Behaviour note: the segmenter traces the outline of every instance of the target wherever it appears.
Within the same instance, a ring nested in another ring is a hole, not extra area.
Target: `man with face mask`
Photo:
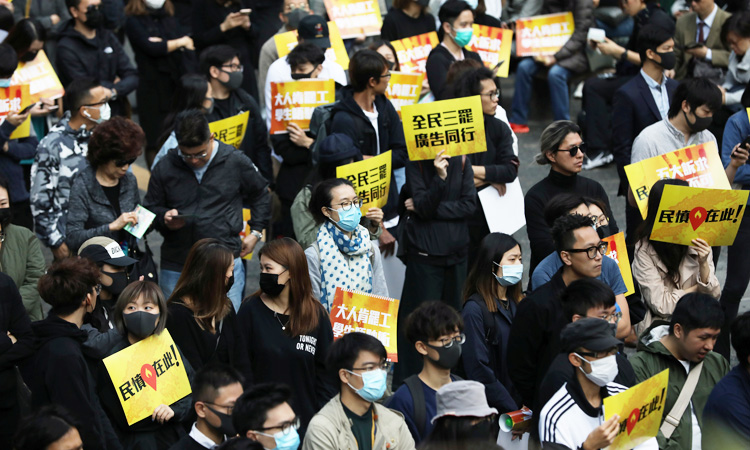
[[[335,370],[340,382],[340,394],[331,399],[313,418],[308,428],[303,445],[301,450],[323,450],[353,448],[364,450],[394,450],[415,449],[414,441],[401,415],[375,402],[385,394],[387,374],[390,363],[386,361],[387,353],[382,343],[374,337],[360,332],[354,332],[337,339],[330,348],[327,361],[330,370]]]
[[[553,444],[563,445],[571,449],[597,449],[604,448],[611,444],[620,430],[620,417],[616,414],[608,420],[604,421],[603,399],[624,391],[628,388],[613,381],[617,375],[618,368],[615,356],[620,341],[613,336],[609,325],[606,321],[596,318],[583,318],[566,326],[561,333],[562,350],[567,353],[569,363],[575,371],[575,375],[557,391],[541,410],[539,424],[539,434],[542,445]],[[634,448],[641,450],[659,448],[654,437]],[[565,407],[558,406],[565,403]]]
[[[292,394],[289,388],[285,384],[271,383],[262,383],[254,386],[239,397],[233,410],[232,419],[234,426],[240,437],[245,438],[257,445],[248,448],[253,449],[297,450],[300,445],[300,437],[297,431],[301,422],[290,405]]]
[[[104,28],[104,17],[102,0],[65,0],[72,18],[61,26],[55,64],[62,84],[66,85],[73,80],[84,77],[91,77],[98,81],[105,88],[113,115],[126,115],[126,96],[138,86],[138,73],[117,38],[111,31]]]

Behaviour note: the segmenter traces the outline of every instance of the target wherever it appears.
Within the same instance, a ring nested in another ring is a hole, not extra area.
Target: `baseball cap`
[[[319,161],[323,163],[330,163],[352,158],[356,160],[362,160],[360,151],[355,145],[351,138],[347,135],[342,133],[336,133],[326,136],[320,144],[319,151]]]
[[[560,336],[563,351],[568,352],[572,352],[579,348],[584,348],[595,352],[608,350],[621,344],[621,341],[615,337],[614,326],[605,320],[598,318],[583,318],[567,325],[562,331]]]
[[[329,36],[329,31],[327,23],[324,18],[318,15],[308,15],[301,20],[297,30],[299,39],[316,45],[324,50],[331,47]]]
[[[486,399],[485,386],[481,383],[474,381],[463,380],[459,381],[454,381],[440,388],[436,394],[436,416],[432,418],[431,423],[444,416],[463,417],[486,417],[490,415],[499,413],[496,409],[489,407]]]
[[[120,246],[117,242],[110,238],[102,236],[98,236],[89,239],[83,243],[79,249],[78,254],[80,257],[84,257],[96,263],[104,263],[120,267],[125,267],[136,263],[138,261],[130,257],[125,254]]]

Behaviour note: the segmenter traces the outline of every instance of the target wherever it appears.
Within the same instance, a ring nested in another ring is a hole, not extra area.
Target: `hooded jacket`
[[[669,323],[658,319],[640,336],[636,354],[629,359],[636,375],[636,382],[639,383],[669,368],[669,379],[664,411],[664,417],[671,411],[687,379],[688,375],[684,367],[680,362],[659,340],[669,334]],[[687,408],[683,414],[677,427],[668,441],[660,431],[657,437],[660,449],[665,450],[692,449],[692,424],[691,409],[695,411],[698,422],[702,427],[703,411],[709,396],[714,387],[722,377],[728,373],[729,365],[725,358],[716,352],[709,352],[704,359],[704,364],[697,384],[691,399],[691,407]],[[690,362],[691,370],[697,363]]]
[[[24,202],[29,200],[29,193],[27,189],[24,174],[24,170],[20,164],[22,160],[34,158],[39,141],[32,134],[28,137],[19,139],[10,139],[11,134],[18,128],[12,125],[9,121],[5,120],[0,126],[0,148],[7,144],[8,146],[8,151],[0,151],[0,175],[4,176],[8,181],[9,185],[9,195],[12,202],[17,203]]]

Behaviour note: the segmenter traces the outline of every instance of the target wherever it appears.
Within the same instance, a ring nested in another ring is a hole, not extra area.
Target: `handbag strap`
[[[687,379],[682,388],[679,397],[665,418],[660,430],[666,439],[669,439],[679,424],[683,414],[690,402],[692,396],[699,380],[703,365],[702,361],[689,372]]]

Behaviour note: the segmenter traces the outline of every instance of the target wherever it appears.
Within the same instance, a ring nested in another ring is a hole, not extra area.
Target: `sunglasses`
[[[568,149],[555,149],[554,152],[565,151],[567,151],[571,157],[575,157],[578,153],[580,149],[582,154],[585,154],[587,148],[586,143],[582,142],[578,145],[573,146]]]
[[[137,158],[131,158],[133,159],[125,160],[117,160],[115,161],[115,165],[118,167],[123,167],[127,165],[131,165],[135,162]]]

